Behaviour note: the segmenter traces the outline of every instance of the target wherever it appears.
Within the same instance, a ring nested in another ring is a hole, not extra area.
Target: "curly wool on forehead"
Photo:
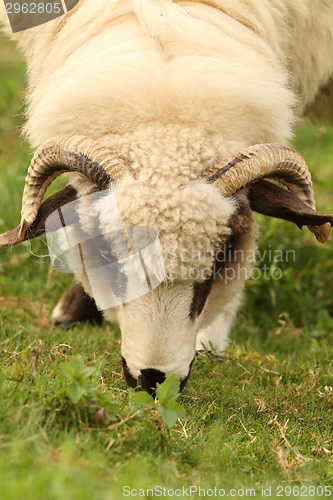
[[[200,127],[186,127],[182,124],[170,124],[166,125],[156,122],[139,125],[136,130],[120,135],[109,134],[98,139],[100,143],[112,149],[127,161],[138,174],[141,181],[150,185],[160,186],[166,182],[175,186],[182,186],[191,181],[198,178],[204,171],[213,167],[227,157],[250,145],[244,142],[227,140],[220,134],[209,134]]]
[[[144,226],[156,229],[162,248],[166,277],[171,280],[180,279],[195,279],[201,281],[211,274],[211,269],[216,253],[226,240],[231,231],[228,225],[228,221],[236,206],[235,201],[222,198],[213,186],[195,181],[179,189],[174,189],[167,184],[162,188],[148,186],[128,176],[114,191],[119,212],[124,226]],[[112,231],[112,225],[108,204],[108,196],[98,203],[99,218],[101,231],[107,233]]]

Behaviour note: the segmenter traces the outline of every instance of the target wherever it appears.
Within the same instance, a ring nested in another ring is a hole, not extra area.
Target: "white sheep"
[[[156,228],[163,253],[165,276],[163,283],[136,299],[105,310],[104,317],[119,323],[122,333],[122,352],[125,375],[129,383],[150,391],[170,373],[177,373],[184,386],[196,349],[211,342],[217,351],[223,350],[228,331],[237,310],[244,281],[254,262],[248,256],[256,251],[257,229],[250,209],[310,227],[319,241],[325,241],[333,216],[315,212],[311,180],[305,163],[295,151],[271,143],[288,144],[297,119],[307,111],[327,119],[333,102],[333,3],[329,0],[98,0],[81,0],[77,7],[61,18],[13,35],[27,58],[29,81],[25,134],[35,148],[42,144],[32,162],[26,182],[20,226],[1,236],[0,246],[9,246],[44,233],[46,216],[67,203],[79,199],[76,215],[81,229],[71,229],[89,237],[98,227],[101,234],[109,234],[113,230],[112,207],[115,198],[123,226]],[[99,318],[99,313],[80,285],[75,285],[59,303],[54,313],[56,321],[66,323],[85,317]],[[46,187],[62,172],[72,172],[71,185],[41,204]],[[75,274],[87,293],[95,297],[87,273],[83,271]],[[288,187],[288,192],[266,181],[265,177],[275,178]],[[10,34],[5,8],[0,3],[0,18]],[[96,201],[87,195],[106,189],[110,191]],[[100,253],[105,257],[110,239],[105,237]],[[108,285],[101,279],[99,284],[102,296]]]

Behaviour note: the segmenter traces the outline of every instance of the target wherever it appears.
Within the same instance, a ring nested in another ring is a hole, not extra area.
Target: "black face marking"
[[[194,320],[198,316],[201,314],[205,305],[208,296],[213,284],[213,280],[209,276],[204,282],[200,283],[194,283],[193,288],[193,296],[189,315],[190,319]]]
[[[138,379],[138,384],[141,390],[145,391],[152,395],[154,395],[156,391],[157,383],[161,384],[166,378],[165,374],[157,369],[150,368],[146,369],[142,369]]]
[[[137,385],[137,381],[133,376],[130,371],[127,364],[127,363],[123,356],[122,358],[122,362],[124,374],[125,378],[127,382],[130,387],[135,388]]]
[[[211,276],[206,278],[202,283],[193,283],[193,295],[192,302],[190,308],[189,317],[193,320],[201,314],[203,310],[212,287],[215,279],[219,277],[219,273],[223,270],[228,260],[227,256],[232,255],[232,251],[236,245],[238,239],[238,235],[232,234],[231,235],[223,246],[216,254],[215,260],[213,266],[213,272]]]
[[[231,234],[224,245],[216,253],[211,276],[207,277],[202,283],[193,283],[193,296],[191,306],[190,305],[189,317],[193,320],[201,314],[204,308],[215,279],[221,278],[220,274],[228,262],[233,262],[235,257],[234,250],[238,247],[240,238],[248,229],[248,223],[252,213],[247,202],[239,202],[238,209],[231,217],[228,224],[231,230]],[[234,164],[243,160],[245,155],[240,155],[224,168],[229,168]]]

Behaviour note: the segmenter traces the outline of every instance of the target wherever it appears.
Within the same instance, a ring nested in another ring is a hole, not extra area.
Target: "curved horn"
[[[265,178],[271,178],[277,180],[288,187],[289,191],[296,197],[308,205],[311,209],[315,210],[315,201],[310,173],[304,160],[298,152],[286,146],[277,144],[259,144],[250,147],[240,152],[231,159],[229,159],[218,165],[214,174],[207,178],[207,183],[215,183],[222,195],[226,197],[230,197],[240,189],[257,180]],[[328,236],[330,228],[330,224],[324,224],[320,226],[307,225],[308,227],[316,236],[319,241],[324,241]]]
[[[129,165],[110,149],[87,137],[76,135],[59,135],[48,140],[39,147],[31,162],[26,179],[22,202],[20,237],[24,234],[35,219],[42,202],[43,197],[47,189],[54,179],[65,172],[77,172],[85,175],[100,189],[106,189],[112,181],[116,181],[129,171],[134,176],[134,171]]]
[[[286,185],[293,194],[307,204],[313,209],[315,209],[315,203],[310,172],[304,160],[299,153],[289,147],[277,144],[259,144],[250,147],[240,152],[231,159],[227,160],[215,167],[217,169],[213,175],[207,179],[208,183],[216,183],[220,191],[223,196],[230,197],[237,191],[246,185],[261,178],[270,178],[275,179]]]

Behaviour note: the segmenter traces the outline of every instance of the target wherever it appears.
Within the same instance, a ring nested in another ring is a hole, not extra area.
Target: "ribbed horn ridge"
[[[315,209],[315,202],[310,172],[304,160],[299,153],[289,147],[277,144],[259,144],[250,147],[240,152],[231,159],[227,160],[216,167],[217,169],[214,174],[207,179],[207,183],[215,183],[223,196],[230,197],[237,191],[248,184],[261,178],[270,178],[275,179],[287,186],[294,195],[313,209]]]
[[[39,147],[31,162],[26,179],[22,202],[20,234],[24,234],[35,219],[42,202],[45,192],[54,179],[65,172],[77,172],[83,174],[102,190],[107,189],[111,182],[117,181],[126,173],[131,173],[134,177],[134,170],[122,159],[110,149],[87,137],[78,135],[59,135],[48,140]]]
[[[284,145],[267,143],[254,145],[242,151],[230,159],[226,160],[215,167],[215,173],[206,179],[206,182],[215,184],[223,196],[229,197],[236,193],[238,190],[259,179],[268,178],[274,179],[287,186],[290,192],[296,197],[308,205],[311,209],[315,210],[315,200],[310,172],[304,160],[298,152]],[[314,233],[318,241],[325,241],[328,236],[330,228],[330,224],[324,224],[320,226],[308,226],[309,230]]]

